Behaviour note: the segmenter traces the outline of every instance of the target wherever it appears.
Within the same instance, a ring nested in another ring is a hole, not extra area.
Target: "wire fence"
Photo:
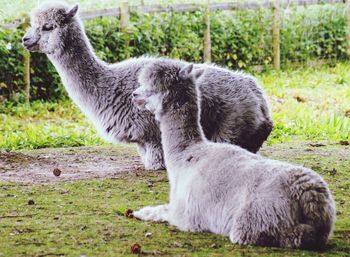
[[[121,35],[124,40],[124,58],[134,56],[132,47],[133,41],[130,31],[135,25],[130,19],[130,14],[140,14],[200,12],[202,17],[202,43],[196,47],[201,50],[202,60],[208,62],[213,61],[226,66],[245,68],[247,64],[252,65],[272,65],[276,69],[280,69],[282,63],[297,63],[306,60],[305,56],[325,60],[347,57],[350,51],[350,39],[349,35],[350,21],[350,0],[344,2],[340,0],[300,0],[296,1],[280,0],[272,1],[237,1],[202,4],[187,3],[183,4],[130,5],[126,2],[121,2],[119,8],[115,8],[81,12],[80,17],[84,20],[92,20],[104,17],[118,17]],[[30,84],[34,81],[30,78],[31,70],[37,67],[31,67],[31,56],[24,51],[23,58],[23,82],[25,86],[26,100],[29,101]],[[29,24],[28,16],[24,16],[24,18],[15,20],[11,23],[3,24],[3,29],[14,30],[19,27],[24,31]],[[146,49],[143,54],[149,54]],[[263,26],[254,26],[259,23]]]

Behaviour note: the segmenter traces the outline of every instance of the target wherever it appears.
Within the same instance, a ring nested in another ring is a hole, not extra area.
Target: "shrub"
[[[203,54],[203,32],[204,28],[202,12],[178,13],[169,12],[155,14],[133,13],[130,18],[130,30],[127,36],[120,31],[118,18],[102,18],[86,21],[85,25],[88,36],[98,56],[108,62],[117,62],[129,57],[137,57],[145,54],[178,58],[194,62],[201,62]],[[293,61],[304,61],[314,58],[331,58],[342,59],[346,58],[346,23],[343,4],[306,7],[294,7],[284,10],[281,33],[281,60],[283,65]],[[217,11],[211,13],[212,59],[217,64],[234,69],[248,69],[254,65],[267,65],[272,63],[272,49],[271,27],[272,15],[271,10],[266,9],[241,11]],[[22,55],[24,51],[20,44],[21,38],[24,33],[21,29],[9,31],[0,29],[0,96],[20,100],[23,87],[23,64]],[[43,54],[32,54],[31,67],[31,93],[32,99],[46,99],[53,100],[67,97],[61,84],[60,79],[54,68]],[[125,43],[129,38],[129,44]]]

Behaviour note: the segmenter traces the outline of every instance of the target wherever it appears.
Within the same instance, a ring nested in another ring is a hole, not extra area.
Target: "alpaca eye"
[[[53,25],[45,24],[42,28],[43,31],[50,31],[54,29],[54,26]]]

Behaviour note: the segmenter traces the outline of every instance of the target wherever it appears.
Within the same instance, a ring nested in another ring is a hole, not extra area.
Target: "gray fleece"
[[[110,142],[136,143],[140,154],[146,168],[155,170],[165,168],[159,126],[151,112],[137,109],[132,103],[132,92],[139,86],[138,75],[144,66],[153,62],[166,62],[177,67],[183,67],[187,62],[146,57],[131,59],[115,64],[108,64],[98,59],[94,53],[85,32],[81,21],[77,15],[78,6],[71,8],[63,3],[46,3],[33,10],[31,17],[31,27],[23,38],[23,45],[30,51],[35,51],[45,53],[56,68],[69,95],[82,111],[92,122],[102,136]],[[204,77],[200,82],[203,98],[201,122],[204,130],[205,136],[212,141],[236,144],[245,148],[252,152],[257,152],[272,130],[272,122],[268,105],[261,89],[253,77],[211,65],[197,64],[206,70]]]

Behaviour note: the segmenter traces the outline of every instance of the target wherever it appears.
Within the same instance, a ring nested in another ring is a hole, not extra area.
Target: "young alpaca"
[[[131,102],[133,92],[139,85],[137,79],[140,71],[146,64],[160,60],[155,58],[138,58],[111,65],[103,62],[96,57],[83,28],[82,22],[76,15],[78,7],[70,8],[66,5],[61,3],[48,3],[40,6],[31,13],[31,27],[23,38],[23,44],[28,50],[45,53],[54,65],[61,77],[63,83],[71,98],[94,124],[99,132],[109,141],[113,143],[119,142],[136,143],[146,169],[161,169],[165,167],[158,124],[150,112],[138,110]],[[203,96],[203,113],[201,121],[207,138],[214,141],[233,143],[237,144],[253,152],[257,152],[272,130],[272,124],[268,106],[262,91],[253,78],[240,73],[235,73],[212,66],[198,65],[207,69],[207,79],[200,84]],[[163,62],[176,63],[181,66],[187,65],[185,62],[159,59]]]
[[[233,243],[294,248],[319,249],[325,246],[332,230],[335,218],[335,205],[331,194],[324,180],[312,170],[303,167],[264,158],[249,152],[237,146],[224,143],[214,143],[206,140],[198,119],[197,92],[195,82],[203,71],[189,66],[182,69],[165,63],[156,63],[145,67],[140,76],[141,87],[134,92],[135,102],[140,108],[146,108],[154,113],[156,118],[160,123],[160,127],[165,160],[170,183],[170,203],[153,207],[149,206],[133,213],[135,217],[143,220],[166,221],[184,231],[206,231],[229,236]]]

